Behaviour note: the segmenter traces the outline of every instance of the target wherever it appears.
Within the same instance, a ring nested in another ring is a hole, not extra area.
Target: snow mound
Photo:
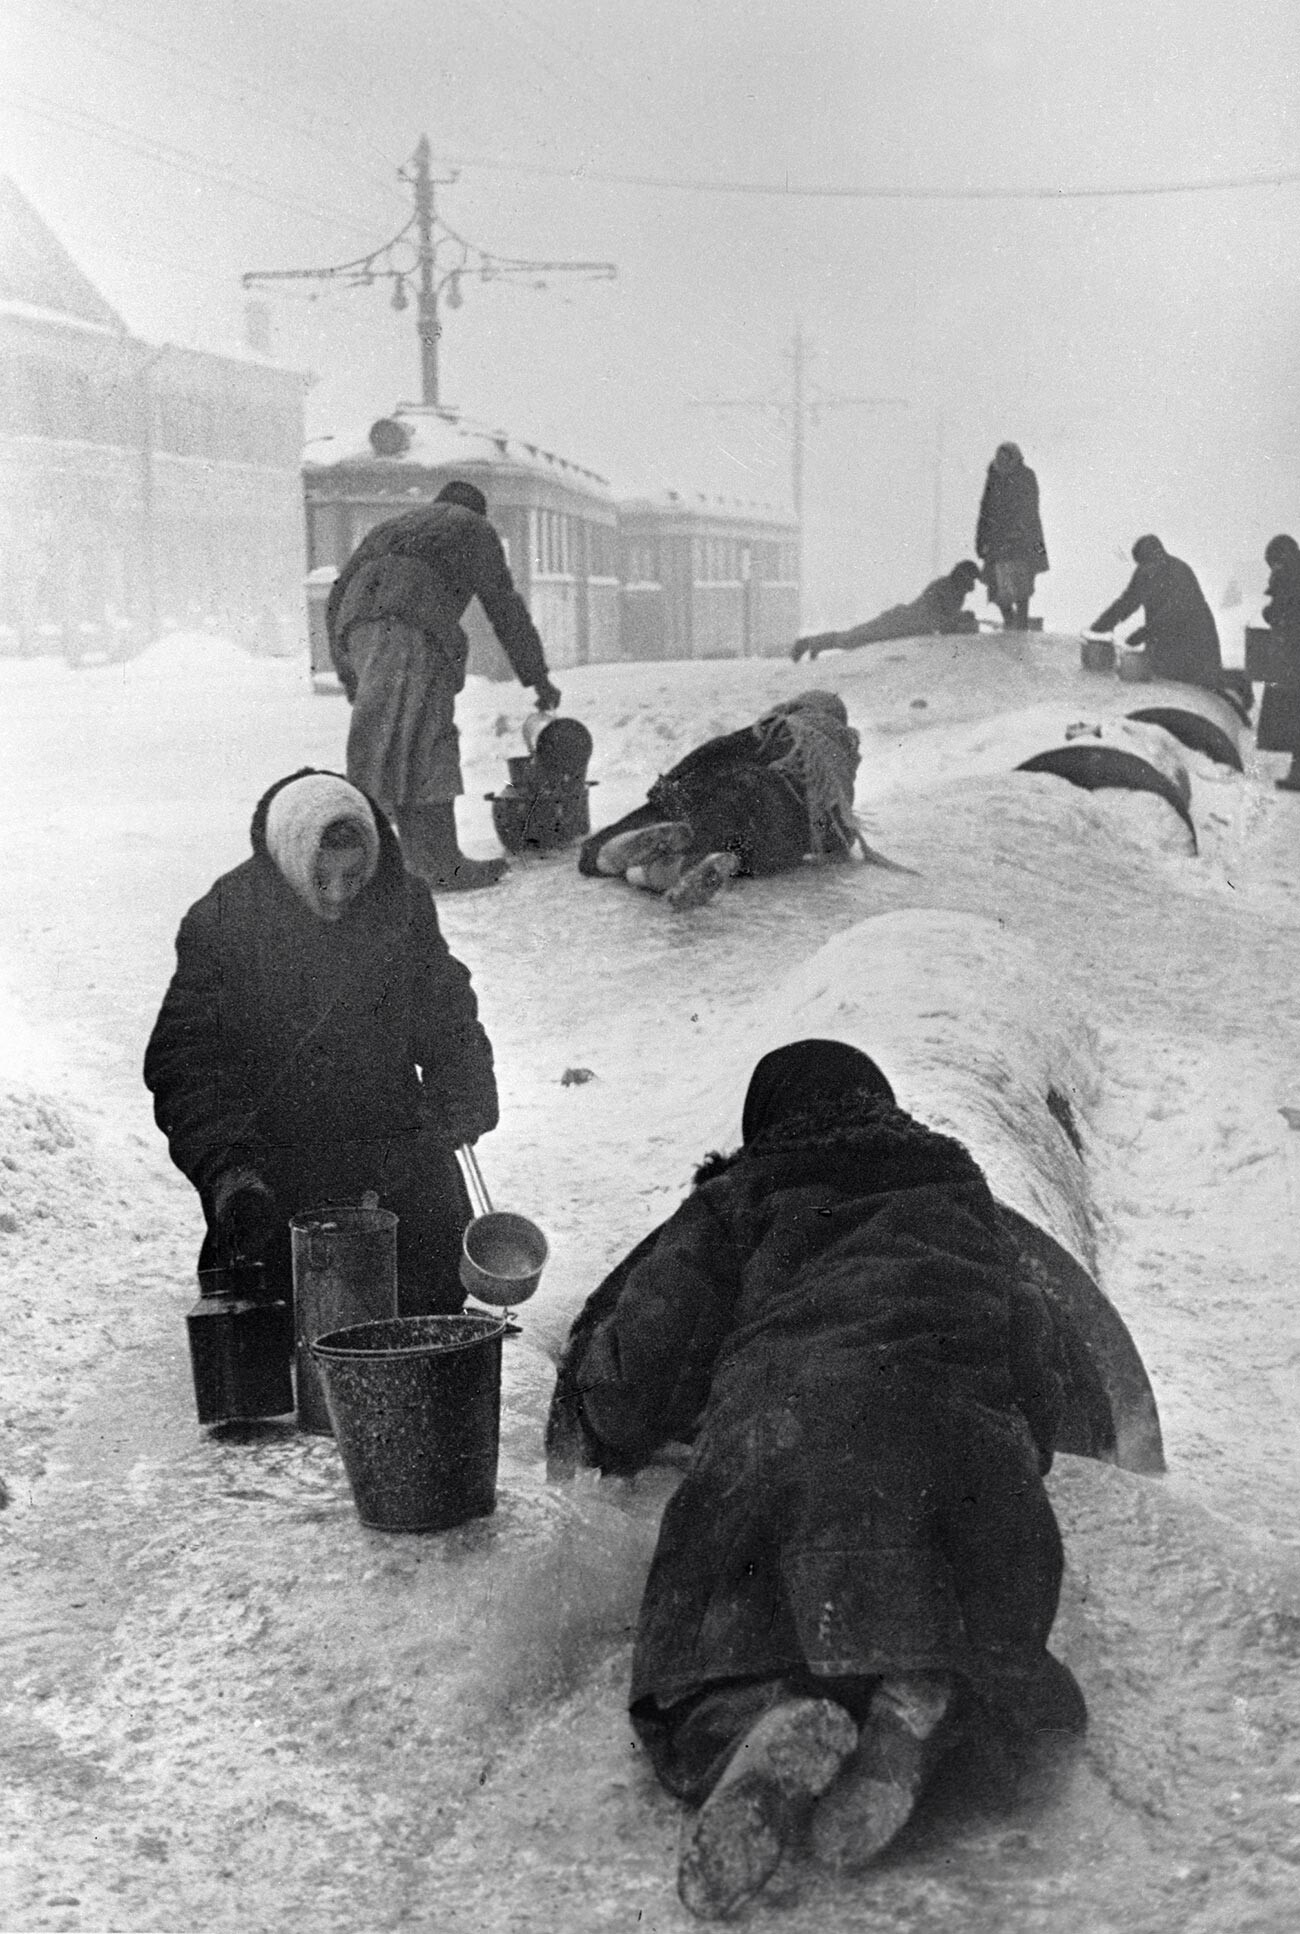
[[[995,1195],[1039,1226],[1091,1270],[1095,1257],[1095,1227],[1081,1145],[1098,1086],[1095,1037],[1077,1005],[1045,969],[1033,943],[976,914],[916,908],[862,921],[828,942],[794,971],[752,1019],[746,1038],[749,1063],[770,1049],[804,1037],[836,1037],[860,1048],[884,1068],[902,1106],[932,1127],[965,1142],[985,1170]],[[738,1140],[739,1123],[733,1113],[724,1142]]]

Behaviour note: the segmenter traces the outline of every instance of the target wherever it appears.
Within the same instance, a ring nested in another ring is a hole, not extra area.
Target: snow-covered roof
[[[0,302],[8,313],[21,315],[28,320],[38,319],[126,333],[126,325],[96,289],[11,179],[0,175]]]
[[[620,507],[624,515],[644,514],[659,517],[678,515],[686,517],[751,524],[764,523],[794,532],[799,528],[792,512],[769,502],[696,491],[666,488],[652,493],[620,499]]]
[[[608,500],[611,494],[608,480],[592,470],[504,430],[491,428],[443,408],[402,403],[359,435],[353,430],[336,436],[312,438],[302,460],[306,471],[321,472],[339,465],[360,466],[371,464],[384,470],[453,468],[469,476],[486,471],[498,475],[506,471],[549,477],[568,488]]]

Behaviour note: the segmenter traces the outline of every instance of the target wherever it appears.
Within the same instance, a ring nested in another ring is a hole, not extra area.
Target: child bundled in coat
[[[756,1895],[809,1824],[816,1854],[835,1869],[855,1871],[874,1858],[902,1827],[940,1755],[973,1720],[1021,1737],[1039,1727],[1078,1730],[1086,1717],[1078,1685],[1047,1650],[1062,1574],[1062,1542],[1042,1478],[1052,1459],[1060,1396],[1048,1309],[1010,1266],[991,1193],[967,1150],[900,1111],[885,1077],[865,1055],[842,1043],[805,1040],[763,1057],[748,1086],[740,1151],[707,1161],[688,1200],[593,1293],[566,1345],[547,1435],[557,1475],[578,1455],[606,1471],[631,1472],[677,1439],[694,1445],[684,1480],[666,1508],[638,1619],[630,1701],[632,1721],[664,1786],[691,1806],[679,1849],[679,1894],[697,1916],[721,1918]]]
[[[252,817],[252,856],[222,877],[184,916],[176,941],[177,964],[147,1048],[143,1074],[172,1158],[199,1192],[206,1223],[200,1268],[237,1258],[264,1260],[268,1284],[287,1297],[293,1285],[289,1218],[326,1203],[356,1203],[369,1191],[396,1213],[401,1314],[452,1313],[464,1304],[457,1272],[461,1238],[471,1210],[453,1151],[495,1127],[498,1116],[492,1054],[466,968],[447,950],[427,886],[405,871],[395,834],[364,792],[336,773],[304,769],[269,788]]]

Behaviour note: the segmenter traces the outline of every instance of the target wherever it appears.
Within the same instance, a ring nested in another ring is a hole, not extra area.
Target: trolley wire
[[[111,36],[158,50],[185,71],[184,84],[193,92],[247,114],[252,112],[248,102],[222,89],[213,88],[194,79],[191,70],[200,69],[275,105],[277,124],[287,132],[334,153],[338,142],[309,124],[285,115],[283,89],[187,50],[155,34],[118,22],[107,12],[86,4],[84,0],[53,0],[63,11],[83,18],[98,29],[100,50],[117,60],[130,61],[139,57],[108,45]],[[391,158],[360,132],[353,121],[328,117],[359,154],[366,151],[389,167]],[[368,173],[366,179],[390,192],[399,193],[391,177]],[[316,119],[324,120],[300,89],[296,93]]]

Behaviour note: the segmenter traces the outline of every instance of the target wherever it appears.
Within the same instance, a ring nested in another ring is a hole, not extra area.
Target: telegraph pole
[[[415,151],[414,192],[418,261],[417,331],[420,345],[422,404],[437,406],[439,402],[439,372],[438,339],[440,330],[437,309],[436,257],[434,240],[435,190],[430,168],[430,148],[427,136],[422,135]]]
[[[826,410],[845,407],[909,408],[907,399],[888,396],[837,396],[811,391],[808,379],[808,366],[813,354],[800,324],[796,323],[790,353],[791,379],[788,397],[775,397],[691,399],[697,407],[771,410],[791,426],[790,469],[792,505],[802,541],[805,488],[805,460],[808,425],[817,423]]]
[[[240,282],[246,288],[287,280],[339,281],[346,286],[369,286],[384,279],[392,283],[391,307],[401,312],[409,306],[408,285],[414,285],[422,404],[440,408],[439,300],[445,290],[448,307],[459,308],[463,300],[461,285],[465,280],[528,281],[534,288],[547,286],[538,277],[576,273],[589,280],[616,279],[617,265],[606,261],[553,261],[500,257],[464,239],[437,216],[435,187],[456,181],[455,172],[435,178],[431,168],[431,148],[426,134],[421,136],[409,164],[396,172],[412,189],[413,211],[396,235],[361,257],[343,263],[319,267],[244,272]]]

